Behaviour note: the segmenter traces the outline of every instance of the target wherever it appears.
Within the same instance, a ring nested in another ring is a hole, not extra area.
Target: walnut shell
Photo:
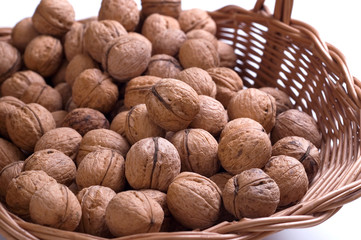
[[[62,63],[56,72],[56,73],[53,74],[50,79],[51,85],[54,86],[59,85],[57,84],[62,83],[66,82],[65,79],[65,74],[68,63],[68,61],[64,60],[63,59]]]
[[[72,87],[76,79],[84,70],[96,68],[98,67],[98,65],[89,55],[85,54],[77,54],[70,60],[68,65],[66,69],[65,78],[66,82]]]
[[[45,133],[37,142],[34,149],[35,153],[37,151],[48,149],[54,149],[60,151],[69,157],[73,160],[75,160],[80,144],[82,140],[82,136],[75,130],[71,128],[65,127],[60,127],[51,130]]]
[[[31,40],[39,35],[39,34],[35,29],[33,25],[32,20],[30,17],[23,19],[16,23],[16,25],[12,28],[11,35],[11,39],[12,45],[16,47],[20,52],[24,52],[25,49],[27,45]]]
[[[227,172],[220,172],[215,174],[208,178],[211,180],[218,186],[222,193],[225,186],[229,179],[233,177],[233,175]]]
[[[154,189],[166,192],[170,183],[179,174],[181,167],[181,161],[177,149],[167,139],[156,137],[154,138],[147,138],[140,140],[133,145],[127,153],[125,171],[127,182],[135,189]]]
[[[24,105],[24,103],[20,100],[14,97],[10,96],[0,97],[0,116],[2,116],[0,119],[0,136],[5,137],[3,138],[9,139],[8,130],[7,132],[6,123],[6,116],[12,112],[18,107],[20,107]]]
[[[141,31],[142,35],[143,35],[153,43],[157,35],[168,29],[180,29],[180,26],[178,22],[175,18],[168,16],[162,15],[157,13],[153,13],[145,19]]]
[[[29,210],[32,221],[38,224],[69,231],[74,231],[77,227],[81,219],[82,214],[80,205],[78,200],[75,195],[71,192],[69,188],[61,184],[52,182],[45,185],[40,189],[39,189],[32,195],[29,206]]]
[[[139,191],[130,190],[118,193],[108,204],[105,215],[106,221],[111,233],[115,236],[122,236],[141,233],[159,232],[164,218],[164,213],[160,205],[152,198]]]
[[[21,55],[19,51],[14,47],[8,43],[4,41],[0,41],[0,59],[2,59],[1,63],[0,64],[0,84],[6,79],[19,70],[21,66]]]
[[[129,36],[136,38],[139,40],[143,41],[147,46],[148,48],[152,50],[153,48],[152,43],[149,41],[150,40],[141,34],[137,32],[129,32],[128,35]]]
[[[224,42],[220,40],[218,40],[217,45],[217,49],[220,59],[220,67],[225,67],[233,69],[236,66],[238,57],[237,56],[233,47]]]
[[[74,22],[69,31],[65,34],[64,39],[64,51],[66,59],[70,62],[76,55],[86,53],[86,51],[84,45],[84,41],[83,41],[85,29],[87,28],[87,25],[79,22]]]
[[[72,91],[71,87],[68,83],[64,82],[62,82],[58,84],[53,88],[58,91],[61,96],[62,100],[62,106],[65,106],[67,102],[72,95]],[[60,111],[59,109],[58,111]]]
[[[229,179],[223,190],[222,196],[224,205],[227,211],[234,215],[238,219],[245,217],[252,218],[267,217],[275,213],[280,200],[280,190],[276,182],[262,170],[257,168],[252,168],[242,172],[242,173],[236,175]]]
[[[262,125],[256,121],[252,119],[248,118],[238,118],[228,122],[223,129],[219,138],[220,141],[225,135],[232,134],[232,133],[237,131],[240,129],[253,129],[259,131],[265,132],[265,131]]]
[[[180,48],[187,38],[186,34],[181,30],[179,29],[166,29],[155,36],[152,43],[153,45],[153,54],[166,54],[175,57],[178,53]]]
[[[110,130],[111,130],[121,135],[121,136],[126,138],[125,131],[126,118],[129,111],[122,111],[115,116],[110,125]]]
[[[275,98],[276,102],[276,115],[280,114],[280,113],[293,108],[293,105],[291,101],[290,102],[290,97],[284,92],[276,88],[268,87],[261,87],[263,88],[259,88],[259,90],[263,91]]]
[[[292,157],[284,155],[272,156],[269,161],[264,168],[264,172],[270,176],[276,182],[279,187],[280,193],[280,199],[279,206],[287,206],[291,204],[294,204],[300,200],[306,193],[308,189],[308,180],[306,172],[302,164],[296,159]]]
[[[0,170],[6,166],[7,165],[16,161],[24,160],[25,159],[25,155],[24,154],[17,146],[10,142],[2,138],[0,138]]]
[[[151,89],[147,95],[145,103],[147,107],[149,115],[154,122],[167,131],[178,131],[186,128],[191,122],[199,111],[199,100],[198,95],[192,87],[185,83],[179,80],[169,78],[165,78],[157,82]]]
[[[5,199],[7,188],[12,179],[18,176],[22,170],[22,169],[24,162],[25,161],[15,161],[17,162],[12,162],[8,164],[0,170],[0,200]]]
[[[147,75],[155,76],[163,78],[175,78],[183,69],[177,59],[171,56],[164,54],[157,54],[152,56],[149,62],[147,70],[145,73]]]
[[[116,192],[122,191],[125,186],[125,178],[124,169],[125,165],[123,156],[114,150],[112,149],[100,149],[86,155],[78,166],[78,170],[76,176],[76,182],[80,190],[81,189],[95,185],[98,185],[108,187],[112,189]]]
[[[24,150],[28,152],[33,152],[36,142],[47,132],[55,128],[55,121],[50,112],[46,109],[40,105],[35,103],[31,103],[15,109],[12,113],[6,116],[6,125],[10,138],[15,145]]]
[[[59,110],[61,111],[56,111],[51,113],[54,119],[56,124],[56,128],[58,128],[62,127],[63,123],[65,118],[68,113],[68,112],[64,110]]]
[[[198,174],[190,172],[182,172],[175,178],[168,188],[167,197],[167,201],[168,207],[172,215],[178,222],[187,227],[193,229],[203,229],[214,225],[217,221],[220,215],[221,206],[222,206],[221,192],[217,185],[208,178]]]
[[[150,15],[154,13],[158,13],[162,15],[170,16],[177,19],[181,11],[181,0],[142,0],[141,2],[142,8],[141,13],[142,13],[144,17],[148,17]]]
[[[207,31],[214,35],[215,35],[216,31],[216,24],[214,20],[210,17],[206,11],[201,9],[195,8],[187,10],[183,10],[180,14],[178,19],[181,29],[186,33],[194,29],[202,29]]]
[[[210,41],[214,46],[217,50],[218,46],[218,41],[214,34],[211,33],[205,30],[201,29],[195,29],[188,31],[187,34],[186,33],[187,39],[202,39]]]

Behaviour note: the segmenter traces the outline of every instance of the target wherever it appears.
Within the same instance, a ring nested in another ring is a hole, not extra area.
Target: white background
[[[319,31],[321,39],[334,45],[345,55],[351,74],[360,79],[361,75],[360,57],[361,51],[361,15],[358,1],[352,0],[345,0],[341,1],[333,0],[294,0],[294,5],[292,14],[292,18],[305,22],[309,24]],[[346,205],[335,215],[325,222],[315,227],[300,229],[284,230],[265,239],[270,240],[284,240],[288,239],[297,240],[305,239],[330,240],[349,239],[347,240],[361,239],[359,228],[360,224],[359,220],[361,213],[361,199],[352,202]],[[0,0],[0,27],[12,27],[23,18],[32,16],[35,9],[40,0],[10,0],[8,1]],[[227,5],[238,5],[246,9],[251,9],[257,0],[224,0],[220,1],[188,0],[182,0],[182,9],[197,8],[212,11]],[[97,15],[100,6],[101,0],[69,0],[75,10],[77,19],[81,19]],[[273,10],[274,0],[268,0],[265,4]],[[140,0],[137,3],[140,9]]]

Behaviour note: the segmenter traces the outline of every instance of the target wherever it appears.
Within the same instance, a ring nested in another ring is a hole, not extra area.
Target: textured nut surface
[[[163,78],[175,78],[179,72],[183,70],[182,66],[180,64],[177,59],[169,55],[163,54],[156,54],[151,57],[148,66],[147,71],[144,73],[147,75],[155,76]]]
[[[187,39],[202,39],[210,41],[214,46],[217,50],[218,46],[218,41],[214,34],[211,33],[205,30],[201,29],[194,29],[192,30],[187,32],[186,37],[187,35]]]
[[[79,54],[83,54],[87,51],[85,51],[83,39],[85,30],[87,26],[87,25],[84,24],[79,22],[74,22],[69,31],[65,34],[64,39],[64,51],[66,59],[70,62],[73,58],[74,57]]]
[[[31,198],[29,206],[30,217],[35,223],[60,229],[70,231],[74,231],[77,227],[80,221],[82,213],[81,211],[81,207],[78,200],[74,194],[69,189],[69,188],[61,184],[54,182],[45,185],[40,189],[35,192]]]
[[[187,84],[179,80],[166,78],[167,79],[162,79],[155,84],[148,93],[146,99],[145,103],[147,107],[148,113],[154,122],[167,131],[178,131],[187,127],[191,122],[199,111],[199,98],[194,89]]]
[[[123,111],[119,113],[118,113],[113,119],[110,125],[110,130],[111,130],[119,134],[123,137],[126,137],[125,132],[125,124],[127,115],[129,111]]]
[[[240,129],[252,129],[260,131],[265,132],[265,131],[262,125],[256,121],[252,119],[248,118],[238,118],[233,120],[232,120],[227,123],[222,131],[219,139],[221,140],[225,135],[231,134],[234,132],[239,130]]]
[[[194,229],[200,228],[201,229],[206,228],[215,224],[219,217],[222,203],[221,192],[217,185],[208,178],[192,172],[181,172],[169,186],[167,194],[167,202],[169,210],[174,218],[183,225],[189,228]]]
[[[54,119],[56,124],[56,128],[58,128],[62,127],[63,123],[63,122],[65,118],[68,113],[68,112],[64,110],[59,110],[61,111],[56,111],[51,113]]]
[[[68,64],[68,61],[64,60],[63,60],[60,66],[56,72],[51,76],[50,81],[53,87],[61,83],[65,82],[65,74],[66,68]]]
[[[276,102],[276,110],[277,108],[276,115],[277,115],[289,109],[293,108],[293,104],[292,103],[289,96],[284,92],[276,88],[268,87],[261,87],[263,88],[259,88],[259,90],[263,91],[275,98]]]
[[[209,16],[207,12],[201,9],[193,8],[194,9],[184,10],[180,13],[178,20],[181,28],[184,32],[188,32],[194,29],[202,29],[207,31],[215,35],[216,31],[216,24],[214,20]]]
[[[21,56],[19,51],[14,47],[8,43],[4,41],[0,41],[0,57],[2,60],[0,64],[0,84],[14,73],[20,69],[21,65]]]
[[[71,86],[67,83],[66,82],[62,82],[58,84],[53,88],[58,91],[62,99],[62,106],[65,106],[67,102],[71,96],[72,94],[71,90]],[[57,110],[59,111],[63,110],[61,109],[62,110]]]
[[[0,136],[5,137],[3,138],[9,139],[8,130],[7,132],[6,123],[6,116],[16,109],[18,107],[20,107],[24,105],[24,103],[20,100],[14,97],[10,96],[0,97],[0,116],[2,116],[0,119]]]
[[[6,140],[2,138],[0,138],[0,170],[9,164],[17,161],[24,160],[25,158],[25,156],[23,152],[15,145],[13,143]]]
[[[5,199],[7,188],[12,179],[18,176],[22,170],[23,165],[24,161],[17,161],[8,164],[0,170],[0,200]]]
[[[127,182],[135,189],[154,189],[166,192],[170,183],[179,174],[181,167],[181,162],[179,154],[176,148],[167,139],[156,137],[154,138],[147,138],[140,140],[133,145],[127,153],[125,171]]]
[[[178,29],[166,29],[155,36],[152,43],[153,45],[153,54],[166,54],[174,57],[177,55],[182,44],[186,41],[187,37],[185,33],[182,30]]]
[[[76,79],[84,70],[88,69],[97,68],[98,66],[97,64],[89,55],[85,54],[77,54],[70,60],[68,65],[67,66],[65,74],[65,81],[72,87]]]
[[[164,218],[164,213],[160,205],[152,198],[139,191],[130,190],[118,193],[109,203],[105,214],[106,222],[111,232],[115,236],[124,236],[138,233],[159,232]]]
[[[276,182],[262,170],[257,168],[252,168],[243,172],[234,176],[227,181],[222,194],[224,205],[227,211],[234,215],[237,219],[241,219],[243,217],[253,218],[270,216],[276,211],[280,198],[280,190]]]
[[[156,36],[160,33],[167,30],[168,29],[180,29],[179,23],[178,22],[175,18],[163,15],[156,13],[154,13],[147,17],[144,22],[142,28],[141,33],[148,39],[153,43]]]
[[[217,45],[217,49],[220,59],[220,67],[225,67],[232,68],[232,69],[236,66],[237,56],[233,47],[225,43],[220,40],[218,40]]]
[[[209,178],[211,180],[218,186],[221,191],[222,193],[224,188],[229,179],[233,177],[233,175],[227,172],[221,172],[213,175]]]
[[[175,18],[179,18],[178,17],[181,11],[181,0],[166,0],[168,1],[162,0],[142,0],[141,2],[142,8],[142,12],[140,13],[146,17],[154,13],[158,13],[162,15],[170,16]]]
[[[25,49],[27,45],[31,40],[39,35],[39,34],[35,29],[33,25],[32,20],[30,17],[21,20],[13,27],[11,33],[11,37],[12,45],[16,47],[19,51],[23,52]]]

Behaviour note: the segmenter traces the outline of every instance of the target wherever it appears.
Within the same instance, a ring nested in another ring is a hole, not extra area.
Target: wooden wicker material
[[[235,69],[243,79],[247,87],[255,87],[270,86],[277,87],[290,95],[297,108],[310,114],[316,119],[323,135],[321,150],[322,163],[318,174],[312,183],[309,190],[300,203],[282,210],[269,217],[253,219],[244,219],[233,222],[224,222],[202,231],[142,234],[125,237],[116,239],[258,239],[283,229],[316,226],[329,218],[334,214],[345,204],[361,196],[361,186],[360,173],[361,169],[360,146],[360,119],[361,95],[360,82],[351,76],[342,54],[333,46],[321,40],[316,30],[302,22],[291,19],[293,0],[276,0],[274,14],[269,14],[264,5],[264,0],[258,0],[253,10],[246,10],[237,6],[227,6],[221,9],[210,13],[218,25],[218,37],[235,47],[238,59]],[[27,239],[103,239],[98,237],[77,233],[68,232],[28,223],[8,212],[2,204],[0,210],[0,231],[6,238]]]

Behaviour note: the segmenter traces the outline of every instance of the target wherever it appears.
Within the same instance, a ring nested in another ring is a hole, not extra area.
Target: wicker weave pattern
[[[294,206],[279,211],[269,218],[245,219],[232,223],[224,222],[202,231],[143,234],[130,236],[116,239],[260,239],[274,232],[288,228],[313,226],[321,223],[332,216],[345,204],[361,196],[361,186],[360,173],[361,169],[360,146],[360,131],[361,83],[350,74],[343,56],[335,47],[322,41],[319,37],[317,31],[305,23],[291,19],[293,0],[277,0],[273,15],[264,6],[264,0],[258,0],[252,10],[246,10],[237,6],[227,6],[210,14],[216,22],[218,27],[218,37],[235,47],[238,58],[237,65],[235,69],[243,79],[246,87],[257,87],[268,86],[277,87],[289,94],[297,108],[310,114],[316,119],[323,135],[321,150],[322,164],[319,172],[306,195],[301,202]],[[25,222],[9,212],[1,204],[0,209],[0,233],[9,238],[26,239],[103,239],[98,237],[58,230]],[[0,40],[8,40],[9,31],[5,30],[8,34],[0,32]]]

